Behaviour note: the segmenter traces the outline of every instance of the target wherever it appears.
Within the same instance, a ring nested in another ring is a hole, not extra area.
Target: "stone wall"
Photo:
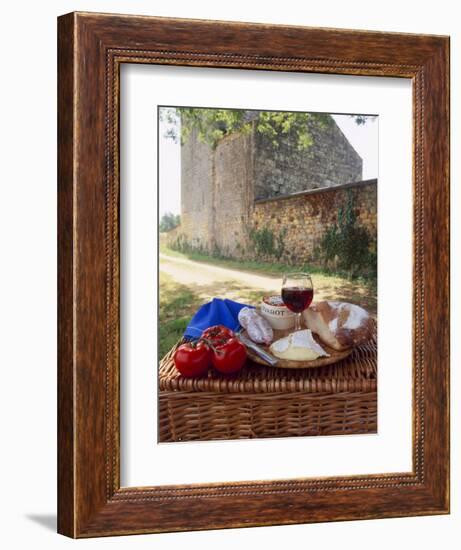
[[[186,146],[181,147],[181,228],[170,234],[170,239],[175,238],[180,234],[186,235],[188,241],[194,248],[203,248],[211,250],[212,246],[211,237],[214,232],[214,226],[215,214],[213,201],[214,195],[214,154],[209,146],[199,141],[195,129],[191,134]]]
[[[215,149],[215,194],[214,199],[215,221],[213,238],[215,250],[220,254],[231,257],[241,256],[243,248],[247,240],[250,213],[253,202],[253,146],[251,134],[242,136],[235,134],[223,138]]]
[[[362,161],[332,119],[326,130],[311,124],[310,131],[314,138],[314,145],[307,151],[298,151],[293,136],[284,136],[276,152],[270,143],[255,131],[244,134],[233,133],[223,138],[214,149],[199,140],[194,130],[181,149],[181,225],[166,235],[167,243],[173,247],[204,252],[234,258],[255,258],[254,232],[265,228],[277,237],[283,229],[286,233],[284,240],[285,253],[279,260],[297,264],[314,260],[315,249],[329,225],[333,222],[347,189],[351,189],[356,201],[360,221],[374,235],[376,231],[376,181],[340,186],[361,179]],[[318,186],[324,187],[318,190],[312,189]],[[315,136],[322,130],[322,136]],[[274,261],[273,257],[266,260]]]
[[[215,150],[198,140],[194,130],[187,143],[181,147],[181,225],[168,233],[166,238],[169,245],[177,246],[179,240],[188,247],[208,253],[217,253],[229,256],[241,256],[241,248],[247,239],[250,213],[253,203],[253,140],[251,134],[246,135],[234,134],[227,136],[220,141]]]
[[[324,120],[313,119],[308,122],[307,126],[313,141],[312,145],[307,149],[298,149],[297,139],[293,131],[278,136],[276,148],[271,141],[266,135],[254,133],[255,147],[255,199],[269,198],[314,189],[333,186],[362,180],[362,159],[348,141],[332,117],[328,117]]]
[[[316,263],[316,249],[319,245],[328,228],[338,220],[338,209],[346,204],[348,193],[352,194],[354,207],[357,217],[358,223],[367,229],[375,241],[377,233],[377,180],[369,180],[360,182],[318,190],[309,191],[295,195],[274,199],[260,200],[255,202],[252,218],[254,230],[259,231],[266,229],[278,236],[283,228],[285,234],[283,238],[284,253],[280,260],[291,264]]]

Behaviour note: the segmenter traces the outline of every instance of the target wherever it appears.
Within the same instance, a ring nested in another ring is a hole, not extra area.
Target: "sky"
[[[171,139],[165,137],[165,133],[168,128],[168,123],[160,121],[159,126],[159,192],[160,200],[159,204],[160,216],[168,212],[175,214],[180,214],[180,145]],[[348,115],[332,115],[335,121],[356,151],[363,158],[363,169],[362,180],[378,178],[378,117],[370,118],[365,125],[357,125],[354,119]]]
[[[164,137],[169,125],[165,122],[159,121],[159,212],[160,218],[166,213],[180,214],[180,144],[175,142],[170,138]]]
[[[348,115],[331,115],[354,148],[361,157],[363,161],[363,167],[362,180],[373,179],[378,177],[378,126],[379,124],[378,117],[372,117],[363,125],[358,125],[353,118]]]

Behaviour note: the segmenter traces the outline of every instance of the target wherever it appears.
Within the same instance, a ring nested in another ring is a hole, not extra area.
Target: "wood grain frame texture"
[[[58,18],[58,134],[59,148],[58,171],[58,532],[71,537],[84,537],[422,515],[441,514],[449,512],[449,37],[254,24],[84,13],[72,13]],[[119,476],[119,224],[119,64],[135,63],[397,77],[412,78],[414,114],[414,152],[413,373],[413,471],[390,474],[192,485],[120,488]]]

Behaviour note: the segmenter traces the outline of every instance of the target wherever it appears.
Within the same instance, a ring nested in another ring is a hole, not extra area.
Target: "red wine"
[[[284,303],[291,311],[296,313],[300,313],[309,307],[313,299],[313,288],[297,287],[283,287],[282,290],[282,299]]]

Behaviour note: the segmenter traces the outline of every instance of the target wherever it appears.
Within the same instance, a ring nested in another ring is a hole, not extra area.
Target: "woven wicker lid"
[[[294,392],[329,393],[356,391],[375,391],[377,384],[377,351],[376,336],[364,345],[357,347],[349,357],[333,365],[310,369],[281,369],[264,366],[248,361],[247,365],[234,377],[225,377],[211,368],[206,377],[198,378],[184,378],[176,369],[173,362],[173,355],[180,342],[164,357],[159,366],[159,391],[166,391],[245,393],[290,393]]]

